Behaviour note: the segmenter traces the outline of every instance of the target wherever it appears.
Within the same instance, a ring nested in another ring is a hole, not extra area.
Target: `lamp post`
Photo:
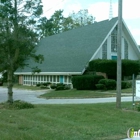
[[[122,69],[121,54],[122,38],[122,0],[118,0],[118,27],[117,42],[117,89],[116,102],[116,106],[117,108],[121,108],[121,85],[122,73]]]

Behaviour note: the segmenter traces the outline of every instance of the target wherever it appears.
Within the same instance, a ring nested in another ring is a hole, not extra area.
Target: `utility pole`
[[[121,108],[121,85],[122,73],[122,69],[121,54],[122,38],[122,0],[118,0],[118,27],[117,42],[117,89],[116,102],[116,106],[117,108]]]

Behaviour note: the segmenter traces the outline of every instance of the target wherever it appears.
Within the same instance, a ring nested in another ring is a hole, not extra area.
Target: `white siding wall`
[[[107,59],[111,59],[111,36],[110,34],[107,40]]]
[[[138,58],[131,44],[130,43],[130,42],[127,37],[126,37],[124,33],[122,33],[122,46],[121,50],[122,54],[122,59],[126,58],[125,57],[125,51],[124,53],[125,49],[124,44],[124,38],[128,43],[128,59],[134,60],[138,60]],[[112,59],[112,56],[117,56],[117,52],[111,52],[111,36],[110,34],[107,40],[107,59]],[[102,47],[98,52],[94,58],[95,59],[101,58],[102,60]]]
[[[39,83],[44,83],[48,82],[57,84],[60,83],[60,76],[58,75],[23,75],[23,85],[35,85]],[[63,76],[63,83],[68,85],[71,84],[71,76],[65,75],[67,76]]]
[[[128,43],[129,44],[128,51],[128,55],[129,59],[134,60],[138,60],[138,58],[135,52],[134,51],[134,50],[131,45],[132,44]]]
[[[127,40],[128,44],[128,59],[134,60],[138,60],[138,58],[130,42],[125,34],[123,32],[123,40],[125,38]],[[122,54],[124,54],[124,45],[123,43],[123,47]],[[122,41],[124,42],[124,40]],[[123,58],[124,58],[124,57],[123,56]]]

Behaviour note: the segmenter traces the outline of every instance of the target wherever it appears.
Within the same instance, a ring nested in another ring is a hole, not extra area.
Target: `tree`
[[[88,25],[93,23],[95,19],[95,18],[92,17],[94,16],[89,15],[87,10],[81,10],[77,13],[73,13],[68,16],[69,17],[64,17],[63,14],[63,10],[57,10],[51,17],[50,19],[45,18],[40,22],[43,24],[39,25],[39,26],[42,32],[41,31],[43,37],[44,36],[48,36],[60,33],[66,31],[77,28],[78,27]]]
[[[62,14],[63,12],[63,10],[59,10],[55,11],[55,12],[51,17],[50,19],[45,18],[45,17],[41,19],[41,24],[37,26],[39,27],[41,31],[41,35],[44,37],[49,36],[62,32],[62,25],[64,18]]]
[[[45,17],[41,19],[41,23],[42,24],[38,25],[41,31],[41,35],[44,37],[49,36],[63,32],[74,28],[73,24],[74,25],[72,18],[70,17],[65,18],[63,15],[63,10],[57,10],[50,18],[50,19],[45,18]]]
[[[1,70],[6,70],[7,72],[8,94],[8,102],[11,103],[13,102],[13,89],[12,91],[13,85],[13,77],[14,73],[19,67],[23,67],[28,64],[28,60],[32,57],[36,62],[40,62],[41,63],[43,59],[43,56],[39,54],[37,56],[35,53],[35,49],[39,40],[38,32],[37,28],[38,22],[42,13],[42,9],[41,0],[1,0],[0,7],[0,56]]]
[[[74,11],[71,15],[70,13],[70,16],[74,22],[75,27],[83,26],[91,24],[93,24],[95,20],[95,16],[94,18],[93,16],[89,14],[87,9],[83,9],[85,10],[81,10],[76,13]]]

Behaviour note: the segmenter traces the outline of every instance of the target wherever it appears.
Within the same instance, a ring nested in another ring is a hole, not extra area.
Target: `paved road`
[[[115,97],[107,98],[94,98],[78,99],[47,99],[39,98],[39,94],[40,95],[46,92],[49,92],[49,90],[44,91],[44,90],[37,91],[25,90],[17,89],[13,89],[14,93],[13,96],[15,101],[16,100],[21,100],[32,103],[33,104],[80,104],[97,103],[101,103],[112,102],[116,102],[116,98]],[[0,103],[6,101],[7,99],[7,88],[1,87],[0,88]],[[132,101],[132,97],[122,97],[122,101]],[[140,98],[135,98],[135,101],[140,101]]]

